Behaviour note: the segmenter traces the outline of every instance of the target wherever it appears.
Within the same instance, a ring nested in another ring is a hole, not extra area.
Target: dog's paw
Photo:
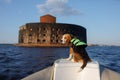
[[[80,72],[84,69],[81,68],[77,71]]]
[[[66,60],[72,60],[70,58],[66,58]]]
[[[71,59],[72,62],[75,62],[74,59]]]

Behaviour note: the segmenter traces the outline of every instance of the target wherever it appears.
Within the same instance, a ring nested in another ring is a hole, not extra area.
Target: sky
[[[97,44],[112,45],[116,45],[120,46],[120,0],[0,0],[0,43],[18,43],[18,39],[19,27],[28,23],[32,22],[32,23],[36,22],[40,22],[39,21],[40,16],[42,16],[46,14],[50,14],[56,17],[57,19],[57,23],[65,23],[81,25],[87,29],[87,40],[88,44]]]

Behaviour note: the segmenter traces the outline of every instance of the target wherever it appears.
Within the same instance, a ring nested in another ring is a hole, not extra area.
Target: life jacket
[[[78,46],[87,45],[86,43],[76,38],[72,38],[74,39],[70,39],[72,40],[70,41],[74,46]]]

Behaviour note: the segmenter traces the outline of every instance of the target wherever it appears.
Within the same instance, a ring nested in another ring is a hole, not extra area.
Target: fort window
[[[37,39],[37,42],[40,43],[40,39]]]
[[[32,36],[32,34],[29,34],[29,36]]]
[[[46,29],[47,28],[43,28],[44,32]]]
[[[32,34],[29,34],[29,40],[32,40]]]
[[[58,27],[56,30],[57,31],[59,31]]]
[[[59,41],[60,40],[56,40],[57,44]]]
[[[50,41],[53,42],[53,40]]]
[[[23,43],[23,39],[21,39],[21,43]]]
[[[58,35],[55,36],[58,37]]]
[[[41,28],[40,30],[40,26],[38,29],[38,32],[40,32]]]
[[[46,42],[45,38],[42,42]]]
[[[43,36],[46,36],[46,34],[43,34]]]

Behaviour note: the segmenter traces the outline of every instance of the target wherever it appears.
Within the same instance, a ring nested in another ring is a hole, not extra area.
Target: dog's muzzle
[[[62,38],[61,40],[63,45],[64,44],[66,43],[66,39]]]

